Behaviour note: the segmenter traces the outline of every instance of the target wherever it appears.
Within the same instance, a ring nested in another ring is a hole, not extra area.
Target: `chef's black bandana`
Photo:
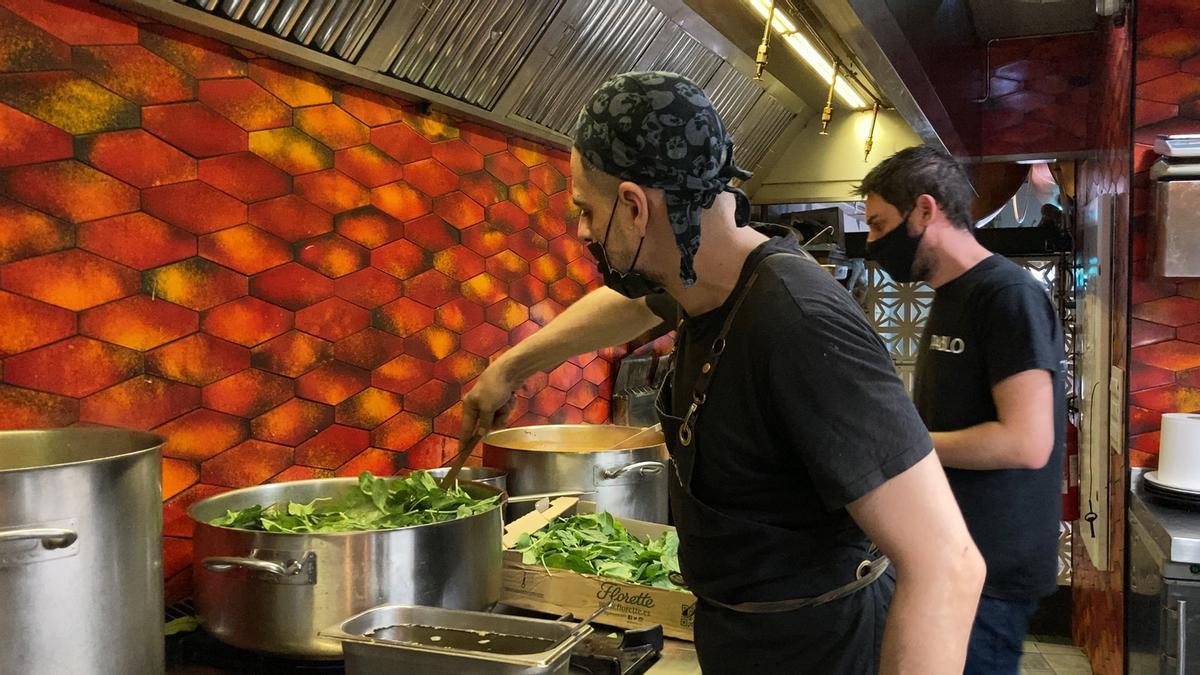
[[[668,215],[681,256],[680,277],[686,288],[695,282],[693,258],[700,244],[700,211],[711,207],[717,195],[726,190],[737,195],[736,223],[740,226],[749,222],[749,200],[742,191],[727,184],[734,178],[748,179],[752,174],[736,166],[733,159],[733,142],[706,93],[686,77],[671,72],[633,72],[614,76],[599,87],[579,115],[574,138],[575,148],[590,165],[617,178],[664,191]]]

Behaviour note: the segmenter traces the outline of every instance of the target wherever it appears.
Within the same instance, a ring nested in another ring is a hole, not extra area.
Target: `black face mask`
[[[610,264],[605,247],[615,212],[617,203],[615,199],[606,228],[603,242],[594,241],[590,242],[586,246],[589,252],[596,260],[606,286],[626,297],[633,299],[639,298],[662,290],[662,286],[637,272],[633,270],[645,240],[643,235],[627,271],[623,272],[618,271]]]
[[[917,251],[924,232],[911,236],[908,231],[908,214],[906,214],[899,225],[886,235],[866,244],[868,256],[877,263],[895,282],[904,283],[915,281],[914,268]]]

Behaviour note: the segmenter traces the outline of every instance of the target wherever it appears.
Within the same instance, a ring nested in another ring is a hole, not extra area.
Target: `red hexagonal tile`
[[[295,194],[289,194],[277,198],[253,204],[249,208],[247,219],[252,224],[285,240],[293,242],[317,236],[329,232],[333,229],[332,218],[327,212]]]
[[[374,328],[367,328],[334,344],[334,354],[337,359],[368,370],[374,369],[399,355],[403,350],[403,339]]]
[[[452,246],[433,254],[433,265],[435,269],[457,281],[464,281],[484,271],[485,267],[485,260],[465,246]]]
[[[337,423],[368,430],[376,428],[401,411],[402,407],[402,398],[395,393],[374,387],[369,387],[338,405],[336,412]]]
[[[451,171],[434,159],[430,158],[411,163],[405,164],[404,169],[405,181],[418,189],[424,194],[434,197],[449,193],[457,187],[458,177]]]
[[[510,200],[520,208],[527,214],[533,214],[548,207],[548,200],[545,194],[538,188],[531,184],[520,184],[510,187]]]
[[[226,487],[198,484],[190,487],[164,503],[163,512],[163,534],[167,536],[184,537],[190,538],[194,535],[195,523],[186,513],[192,505],[204,499],[230,490]]]
[[[583,411],[583,417],[585,422],[591,424],[604,424],[609,422],[610,418],[609,403],[603,399],[597,399],[587,405]]]
[[[434,252],[449,248],[459,243],[460,239],[459,232],[439,216],[431,214],[405,224],[405,238],[428,251]]]
[[[17,295],[0,291],[0,316],[4,316],[4,329],[0,331],[0,355],[9,355],[21,353],[59,340],[76,332],[76,316],[72,312]]]
[[[368,127],[340,108],[335,105],[327,104],[295,110],[295,125],[300,129],[326,146],[335,150],[359,146],[368,143],[370,138],[370,131]]]
[[[76,399],[0,384],[0,430],[48,428],[67,426],[76,422],[79,417],[79,403]]]
[[[1134,392],[1170,384],[1176,381],[1174,372],[1134,362],[1130,368],[1130,378],[1129,391]]]
[[[402,110],[403,119],[406,123],[425,138],[435,143],[458,138],[459,134],[456,120],[439,110],[429,110],[407,107]]]
[[[337,296],[364,308],[371,309],[381,306],[399,297],[402,293],[403,285],[400,280],[378,269],[370,267],[341,278],[335,281],[335,292]]]
[[[455,456],[457,449],[457,443],[455,437],[439,434],[435,434],[426,437],[412,447],[408,452],[408,466],[413,469],[429,469],[442,466],[448,462]]]
[[[188,155],[141,129],[135,129],[105,133],[79,139],[78,150],[80,158],[112,176],[140,188],[146,188],[192,180],[197,178],[197,162]]]
[[[190,181],[142,191],[142,206],[145,211],[167,222],[195,234],[204,234],[247,222],[247,208],[244,203],[200,181]]]
[[[242,417],[255,417],[281,404],[293,396],[294,383],[290,379],[256,369],[246,369],[203,388],[203,403],[205,407]]]
[[[288,126],[292,123],[292,111],[287,105],[250,79],[233,79],[204,80],[199,83],[199,100],[244,130],[250,131]]]
[[[366,471],[378,476],[388,476],[395,475],[407,468],[407,459],[405,454],[377,448],[368,448],[335,471],[335,475],[341,477],[355,477]]]
[[[379,149],[371,145],[360,145],[337,151],[334,158],[334,167],[367,187],[373,188],[403,179],[403,166]]]
[[[84,398],[80,403],[80,421],[138,429],[147,429],[160,425],[197,407],[200,402],[200,390],[193,386],[172,382],[148,375],[139,375]]]
[[[244,419],[203,408],[199,408],[156,428],[155,431],[167,439],[163,449],[164,456],[194,461],[203,461],[245,440],[248,436],[248,425]]]
[[[290,261],[292,256],[290,247],[286,242],[271,234],[250,225],[246,224],[202,236],[199,240],[199,255],[246,275],[253,275]]]
[[[531,306],[545,299],[548,295],[548,288],[545,283],[531,276],[524,276],[509,283],[509,297],[527,306]]]
[[[568,404],[580,409],[584,409],[598,398],[598,387],[594,384],[585,380],[579,381],[568,390],[566,400]]]
[[[335,219],[335,229],[343,237],[368,248],[373,249],[402,238],[404,232],[402,223],[373,206],[364,206],[338,215]]]
[[[204,386],[250,367],[250,351],[243,347],[204,333],[196,333],[153,350],[146,355],[146,365],[147,371],[171,380],[197,386]]]
[[[435,325],[427,327],[404,340],[404,352],[418,358],[435,362],[448,356],[458,349],[459,344],[457,334],[440,326]]]
[[[453,299],[458,296],[458,283],[436,270],[428,270],[405,282],[405,295],[430,307],[437,307]]]
[[[539,324],[533,321],[526,321],[515,328],[508,333],[508,339],[510,344],[518,344],[525,339],[531,336],[542,328]]]
[[[137,293],[140,286],[140,278],[136,271],[78,249],[73,249],[10,263],[5,266],[0,282],[4,288],[57,306],[76,311],[92,307]]]
[[[400,356],[377,368],[370,375],[370,381],[373,386],[400,394],[406,393],[433,377],[434,365],[430,362],[421,360],[406,354]]]
[[[370,202],[384,212],[402,221],[412,220],[430,212],[432,208],[432,201],[422,193],[403,181],[398,181],[370,190]]]
[[[83,312],[80,316],[79,325],[81,333],[139,351],[146,351],[196,331],[199,325],[199,318],[196,312],[162,300],[157,300],[145,295],[137,295]]]
[[[1153,57],[1170,58],[1180,60],[1187,59],[1200,53],[1200,34],[1191,26],[1185,24],[1172,29],[1150,34],[1144,34],[1138,45],[1138,57],[1144,55]]]
[[[551,387],[547,387],[536,394],[531,401],[530,406],[530,410],[536,414],[546,416],[550,416],[560,409],[565,404],[566,394],[564,391]]]
[[[459,189],[470,197],[476,202],[486,207],[507,200],[509,196],[508,187],[489,173],[482,171],[459,177]]]
[[[396,123],[372,128],[370,134],[370,143],[403,164],[418,161],[432,157],[432,144],[408,126],[402,123]]]
[[[488,322],[506,330],[512,330],[527,320],[529,315],[527,307],[510,298],[506,298],[488,307],[486,314]]]
[[[1182,340],[1196,343],[1200,343],[1200,323],[1179,327],[1177,331],[1177,337]]]
[[[296,448],[295,460],[298,464],[327,469],[335,469],[366,449],[371,441],[368,431],[339,424],[335,424],[323,430]]]
[[[270,340],[254,348],[251,358],[251,364],[256,368],[288,377],[296,378],[332,358],[332,346],[330,342],[299,331],[293,330]]]
[[[336,405],[366,388],[371,380],[371,374],[367,371],[339,361],[330,361],[319,366],[300,377],[296,382],[297,396],[331,405]]]
[[[571,235],[560,236],[551,241],[549,248],[552,254],[559,259],[566,262],[571,262],[586,255],[586,249],[580,241]]]
[[[208,312],[203,319],[203,329],[208,333],[246,347],[252,347],[291,330],[293,317],[292,313],[257,298],[246,296],[221,305]]]
[[[65,69],[70,67],[71,57],[70,46],[54,38],[49,34],[9,11],[0,8],[0,29],[10,36],[0,48],[0,70],[11,72],[48,69]]]
[[[202,258],[193,258],[150,270],[145,275],[145,287],[152,297],[164,299],[187,308],[200,311],[208,309],[246,294],[248,286],[246,277]]]
[[[432,430],[432,422],[428,419],[405,412],[401,412],[371,432],[372,445],[397,451],[405,451],[430,434]]]
[[[388,332],[401,337],[407,337],[432,324],[434,320],[434,311],[427,306],[407,297],[402,297],[381,307],[375,312],[374,323],[377,327]]]
[[[434,200],[434,212],[457,229],[461,230],[481,222],[484,217],[484,208],[462,192],[452,192]]]
[[[340,298],[329,298],[297,312],[295,318],[295,325],[297,329],[330,341],[337,341],[365,329],[370,323],[370,313],[366,310]]]
[[[1200,367],[1200,344],[1177,340],[1173,340],[1133,349],[1133,361],[1148,365],[1178,372]]]
[[[1176,336],[1175,331],[1172,327],[1150,322],[1133,319],[1130,340],[1132,348],[1172,339]]]
[[[62,161],[14,167],[0,172],[0,188],[11,198],[51,215],[76,223],[108,217],[137,210],[139,205],[137,189],[75,160]]]
[[[612,371],[610,363],[602,359],[596,359],[584,367],[583,375],[586,380],[594,384],[599,385],[605,383],[609,378]]]
[[[371,193],[363,186],[344,174],[334,169],[331,169],[295,177],[296,193],[313,203],[331,213],[339,213],[364,206],[371,202]]]
[[[293,449],[285,446],[258,440],[248,440],[202,463],[201,477],[202,483],[233,487],[247,487],[261,484],[291,465],[293,461]]]
[[[293,175],[298,175],[333,168],[333,151],[301,131],[293,127],[279,128],[250,132],[248,146],[250,151],[282,170]]]
[[[371,263],[373,267],[400,279],[408,279],[430,268],[432,258],[429,254],[410,241],[402,239],[383,246],[371,252]]]
[[[174,27],[158,24],[142,26],[140,41],[143,46],[177,67],[196,77],[210,79],[216,78],[241,77],[247,73],[244,59],[231,47],[215,39],[202,36]]]
[[[333,99],[332,92],[323,78],[315,73],[297,66],[267,59],[255,59],[250,62],[248,74],[251,79],[262,86],[292,108],[330,103]]]
[[[199,162],[199,179],[247,203],[255,202],[281,196],[290,192],[292,188],[291,178],[285,173],[253,153],[243,152],[204,159]]]
[[[563,406],[548,417],[548,423],[553,424],[579,424],[583,422],[583,411],[575,407],[568,404]]]
[[[398,122],[402,120],[401,105],[397,100],[377,92],[349,85],[342,85],[335,93],[335,103],[361,121],[372,127]]]
[[[333,295],[333,284],[332,280],[297,263],[292,262],[272,269],[256,276],[250,280],[250,291],[253,295],[285,308],[293,310],[298,310],[321,301]]]
[[[188,539],[164,537],[162,563],[164,577],[169,579],[182,574],[189,574],[193,556],[193,548],[192,541]],[[162,490],[164,497],[175,496],[178,492],[196,482],[199,470],[192,464],[178,460],[163,461]],[[170,472],[177,472],[174,476]]]
[[[526,278],[529,273],[529,265],[527,261],[515,253],[509,250],[504,250],[489,258],[486,265],[488,273],[503,281],[513,282]]]
[[[1161,412],[1195,412],[1200,411],[1200,389],[1186,386],[1166,386],[1132,393],[1130,399],[1132,404],[1151,410]]]
[[[514,137],[510,143],[509,152],[527,167],[534,167],[549,161],[549,150],[544,146],[531,140],[519,137]]]
[[[473,328],[462,336],[462,348],[468,352],[484,357],[490,357],[502,348],[508,345],[508,334],[503,330],[491,324],[486,323]]]
[[[12,385],[59,394],[76,398],[81,398],[133,376],[141,370],[141,358],[137,352],[83,337],[77,336],[38,349],[11,357],[4,364],[5,381]]]
[[[406,411],[432,418],[446,410],[460,400],[461,391],[458,385],[447,383],[437,379],[433,379],[419,386],[404,396],[404,407]]]
[[[568,185],[567,178],[552,165],[548,164],[541,164],[530,169],[530,181],[535,185],[544,193],[549,195],[565,190]]]
[[[164,265],[191,257],[197,253],[197,242],[194,236],[167,223],[142,212],[133,213],[81,224],[78,228],[76,238],[79,247],[127,266],[142,270]],[[5,218],[5,209],[0,204],[0,218]],[[0,242],[0,254],[5,249]],[[0,241],[5,236],[0,233]]]
[[[505,283],[485,272],[466,281],[461,284],[461,291],[464,297],[485,306],[489,306],[507,297],[507,287]]]
[[[557,367],[549,373],[549,385],[563,391],[568,391],[583,380],[583,376],[581,368],[569,362],[565,362]]]
[[[566,269],[566,274],[567,278],[583,286],[584,286],[599,278],[597,267],[589,258],[580,258],[567,264]]]
[[[368,266],[370,254],[368,250],[336,234],[331,234],[302,244],[297,255],[298,262],[331,278],[340,278]]]
[[[1155,323],[1170,326],[1180,326],[1193,323],[1200,322],[1200,300],[1179,296],[1173,296],[1138,305],[1133,306],[1132,314],[1137,318]]]
[[[484,157],[480,152],[464,140],[455,139],[434,144],[432,148],[432,154],[435,159],[458,175],[463,175],[481,171],[484,167]]]
[[[330,406],[297,398],[292,398],[279,406],[253,419],[250,424],[251,436],[257,439],[279,444],[295,446],[311,438],[333,423],[334,409]]]
[[[512,201],[503,201],[487,208],[487,220],[504,228],[511,234],[525,230],[530,225],[530,216]]]
[[[529,178],[529,172],[526,166],[509,152],[504,152],[488,155],[485,159],[485,170],[507,185],[512,186],[526,182]]]
[[[0,197],[0,222],[6,225],[0,231],[0,264],[22,259],[46,254],[72,247],[75,243],[75,229],[72,225],[12,201]]]
[[[0,147],[0,167],[37,163],[71,158],[73,154],[71,136],[62,130],[6,105],[0,105],[0,127],[4,134],[4,142]]]
[[[484,309],[477,304],[460,297],[452,300],[438,307],[435,314],[438,325],[460,334],[478,325],[484,321]]]
[[[1137,99],[1173,104],[1181,104],[1200,96],[1200,76],[1188,73],[1178,72],[1137,85],[1136,90]]]
[[[484,155],[488,155],[506,150],[508,146],[508,140],[504,133],[494,128],[468,122],[459,123],[460,137]]]
[[[1135,406],[1130,406],[1128,419],[1129,435],[1135,435],[1159,431],[1162,413],[1145,409]]]
[[[138,106],[72,71],[50,72],[0,74],[0,101],[75,135],[138,127]]]
[[[269,479],[267,483],[276,483],[318,479],[334,478],[336,475],[332,470],[303,466],[297,464],[289,467],[283,471]]]
[[[506,250],[508,233],[511,232],[505,226],[485,222],[466,229],[461,234],[463,245],[482,256],[491,256]]]
[[[566,273],[566,267],[557,256],[549,254],[538,257],[530,262],[530,274],[534,277],[548,284],[562,279]]]
[[[567,223],[558,215],[554,211],[548,210],[539,211],[532,216],[530,220],[530,227],[536,232],[550,241],[567,233]]]
[[[124,98],[142,105],[167,103],[189,100],[195,98],[196,80],[140,45],[100,45],[75,48],[73,52],[73,66],[76,71]]]
[[[525,229],[509,236],[509,247],[520,256],[531,262],[544,255],[548,250],[548,243],[546,239],[532,229]]]

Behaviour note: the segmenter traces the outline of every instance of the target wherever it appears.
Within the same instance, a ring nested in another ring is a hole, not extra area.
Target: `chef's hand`
[[[506,374],[504,364],[498,361],[487,368],[478,378],[474,386],[463,399],[462,425],[461,438],[464,442],[475,434],[484,435],[496,428],[505,426],[512,411],[513,395],[522,382],[514,382]]]

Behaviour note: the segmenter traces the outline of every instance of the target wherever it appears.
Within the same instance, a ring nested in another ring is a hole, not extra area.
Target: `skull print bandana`
[[[602,83],[579,114],[573,143],[583,159],[594,167],[617,178],[664,191],[669,220],[681,255],[680,276],[685,288],[695,282],[693,259],[700,244],[700,215],[724,190],[734,193],[737,199],[736,222],[740,226],[749,222],[749,201],[744,192],[728,184],[733,179],[747,180],[752,174],[736,166],[733,159],[733,141],[705,92],[686,77],[674,73],[653,71],[620,74]]]

